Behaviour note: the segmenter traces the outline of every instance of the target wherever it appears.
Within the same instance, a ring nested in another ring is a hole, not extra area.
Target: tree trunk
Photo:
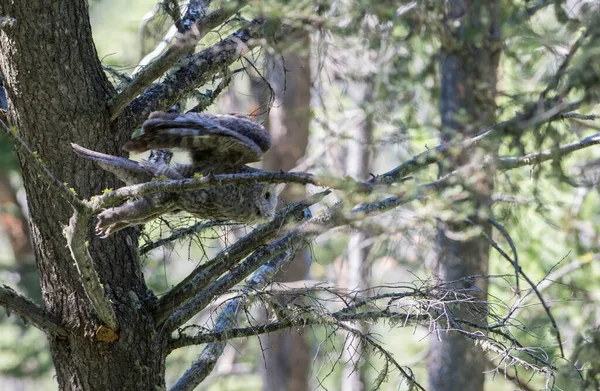
[[[118,187],[116,180],[89,162],[80,160],[71,150],[71,142],[118,156],[120,148],[129,136],[130,130],[111,125],[106,104],[114,91],[104,74],[93,44],[86,0],[64,1],[40,0],[36,2],[0,0],[0,15],[15,19],[12,25],[4,26],[0,36],[1,66],[8,98],[10,122],[40,159],[60,181],[65,182],[83,197],[101,193],[104,188]],[[59,388],[65,390],[152,390],[164,388],[165,348],[163,339],[156,335],[152,317],[137,308],[154,299],[145,284],[136,250],[137,232],[132,228],[105,240],[91,239],[89,248],[105,290],[113,305],[119,320],[118,341],[110,343],[98,341],[97,334],[101,325],[93,313],[62,233],[73,212],[70,206],[46,185],[38,171],[21,157],[23,176],[31,218],[31,230],[45,306],[69,331],[67,338],[49,337]]]
[[[268,170],[291,170],[305,154],[308,141],[310,118],[310,96],[311,79],[310,64],[310,39],[307,33],[299,30],[285,41],[295,48],[285,53],[283,62],[279,57],[268,56],[266,68],[267,78],[275,94],[275,102],[271,108],[265,124],[272,136],[273,146],[263,159],[263,167]],[[262,366],[263,390],[268,391],[305,391],[309,389],[310,362],[310,347],[302,334],[295,329],[261,336],[261,344],[264,349],[263,355],[265,362]],[[277,273],[273,281],[277,282],[289,282],[307,279],[309,275],[310,261],[307,250],[299,251],[289,266]],[[287,185],[280,197],[288,201],[299,201],[305,197],[304,186]],[[260,99],[261,103],[269,101]]]
[[[16,270],[20,277],[18,284],[20,289],[30,298],[39,304],[41,301],[41,294],[39,280],[35,266],[35,259],[28,226],[27,219],[18,201],[15,190],[10,181],[8,172],[0,170],[0,226],[7,237],[12,249],[13,253]]]
[[[445,5],[447,31],[452,32],[442,44],[440,65],[442,78],[440,104],[443,131],[442,140],[446,142],[463,137],[468,137],[483,126],[494,122],[496,75],[500,51],[499,32],[499,8],[498,1],[475,2],[458,0],[449,0]],[[432,337],[428,366],[431,391],[479,391],[483,390],[485,363],[483,351],[460,334],[440,332]],[[447,235],[448,231],[461,231],[470,226],[460,222],[449,223],[439,231],[439,245],[437,265],[437,273],[442,281],[454,281],[467,276],[487,274],[489,248],[486,240],[478,236],[467,240],[453,240]],[[488,234],[490,228],[477,217],[489,213],[493,183],[491,177],[482,172],[470,192],[474,210],[471,219],[483,225]],[[456,158],[450,166],[442,169],[442,174],[456,166],[466,164],[473,156],[462,155]],[[477,283],[481,293],[478,298],[484,300],[487,296],[487,281],[481,278]],[[459,315],[479,323],[486,320],[465,312]],[[464,281],[461,288],[471,288],[470,282]]]
[[[372,111],[373,97],[373,81],[368,79],[365,92],[361,98],[363,109],[365,113],[365,118],[355,132],[348,135],[350,140],[347,163],[347,174],[357,180],[363,181],[368,179],[370,171],[370,160],[373,138],[373,115]],[[370,285],[369,280],[370,268],[366,261],[371,248],[363,243],[368,239],[367,232],[357,230],[351,233],[347,247],[348,257],[348,269],[347,288],[349,292],[355,292],[356,297],[363,296]],[[347,391],[361,391],[365,389],[364,365],[366,352],[359,339],[347,334],[347,338],[345,343],[343,360],[344,366],[341,389]],[[367,333],[366,323],[360,323],[358,329],[362,333]]]

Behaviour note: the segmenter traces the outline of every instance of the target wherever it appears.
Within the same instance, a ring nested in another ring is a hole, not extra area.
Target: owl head
[[[275,185],[266,184],[261,186],[262,188],[260,191],[260,196],[256,199],[254,207],[257,215],[258,216],[256,222],[264,222],[272,220],[274,217],[278,199]]]

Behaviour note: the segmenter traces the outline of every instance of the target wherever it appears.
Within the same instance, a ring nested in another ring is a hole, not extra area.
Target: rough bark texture
[[[269,113],[266,124],[272,136],[273,146],[263,159],[263,167],[268,170],[292,170],[304,155],[308,143],[311,75],[309,58],[310,48],[310,40],[306,32],[299,32],[285,40],[294,46],[294,51],[286,52],[283,63],[279,57],[268,56],[266,75],[275,93],[275,101]],[[309,389],[310,361],[310,347],[302,334],[295,330],[273,333],[260,337],[264,350],[263,355],[265,362],[263,366],[263,391],[304,391]],[[305,279],[309,276],[310,260],[306,251],[299,251],[291,263],[275,275],[273,281],[288,282]],[[289,201],[298,201],[304,198],[304,186],[288,185],[280,197]]]
[[[442,141],[468,136],[482,125],[493,123],[495,105],[496,77],[499,55],[499,13],[497,0],[479,2],[450,0],[445,3],[445,23],[450,33],[442,45],[440,64],[442,79],[440,105],[443,129]],[[430,390],[435,391],[459,390],[464,391],[483,391],[485,364],[483,351],[459,334],[439,333],[432,338],[429,359],[429,372]],[[439,249],[437,273],[442,280],[449,281],[457,280],[467,276],[487,273],[489,249],[487,242],[478,236],[469,240],[453,240],[446,235],[446,230],[459,231],[469,227],[461,223],[451,223],[439,231]],[[471,194],[474,211],[478,213],[488,213],[491,203],[492,177],[481,171],[473,188],[467,189]],[[485,279],[476,283],[482,292],[480,299],[486,299],[487,285]],[[456,157],[453,164],[460,165],[467,163],[473,155]],[[482,220],[473,214],[472,219],[478,223]],[[465,312],[457,315],[469,318],[469,314]],[[486,319],[474,319],[478,324]],[[469,283],[465,282],[464,288],[470,288]],[[451,168],[446,166],[441,173]]]
[[[71,142],[117,155],[128,130],[111,128],[106,107],[107,101],[114,92],[103,72],[93,44],[86,1],[59,1],[47,0],[20,2],[0,0],[0,14],[17,20],[12,26],[5,27],[0,34],[1,66],[8,98],[10,122],[60,181],[66,182],[84,197],[101,193],[103,188],[119,186],[114,179],[90,163],[77,158],[71,150]],[[154,299],[146,287],[135,250],[136,232],[130,228],[108,240],[91,240],[90,248],[106,292],[113,304],[119,320],[119,339],[112,343],[99,342],[96,337],[100,324],[93,314],[61,232],[72,214],[72,208],[45,183],[37,171],[20,156],[31,217],[31,228],[45,306],[47,310],[59,318],[70,331],[69,337],[64,339],[49,337],[60,390],[151,390],[164,388],[164,347],[161,339],[155,335],[153,321],[140,304],[147,304]]]

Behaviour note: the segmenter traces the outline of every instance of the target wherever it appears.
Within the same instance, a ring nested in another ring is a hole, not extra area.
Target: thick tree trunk
[[[272,136],[273,146],[263,159],[263,167],[268,170],[282,170],[287,171],[293,169],[305,153],[308,141],[310,118],[310,96],[311,77],[310,66],[310,38],[306,32],[298,32],[285,41],[293,46],[295,51],[285,53],[285,63],[278,57],[268,56],[266,70],[268,79],[275,93],[275,101],[265,124]],[[310,347],[302,334],[295,330],[261,335],[261,344],[264,348],[263,356],[265,361],[263,367],[263,391],[305,391],[309,389],[310,362]],[[277,273],[273,281],[288,282],[308,279],[310,265],[309,254],[305,251],[299,251],[289,266]],[[280,197],[288,201],[299,201],[305,197],[304,186],[287,185]]]
[[[107,110],[107,101],[114,92],[103,72],[93,44],[86,1],[18,1],[0,0],[0,15],[14,19],[12,26],[5,26],[0,35],[1,67],[9,103],[9,120],[24,140],[60,181],[66,182],[83,197],[99,194],[106,187],[118,187],[116,180],[90,163],[77,158],[71,150],[70,143],[74,142],[106,153],[117,154],[128,135],[126,131],[111,126]],[[95,338],[101,324],[92,311],[62,232],[72,213],[71,207],[47,186],[37,171],[21,157],[24,181],[31,217],[31,229],[45,306],[70,331],[67,338],[50,337],[50,344],[60,390],[152,390],[164,388],[164,342],[155,333],[152,318],[138,307],[154,299],[145,284],[136,251],[137,233],[131,228],[106,240],[92,240],[89,247],[105,290],[113,305],[119,320],[118,341],[110,343],[102,342]]]
[[[499,10],[498,1],[475,2],[458,0],[448,0],[446,4],[446,26],[451,34],[442,46],[440,64],[442,79],[440,105],[444,141],[470,136],[482,126],[493,123],[495,106],[496,76],[500,50],[499,33]],[[483,351],[462,335],[442,332],[432,337],[429,365],[430,390],[435,391],[483,391],[485,364]],[[451,223],[440,229],[437,274],[443,281],[455,281],[467,276],[486,274],[488,270],[488,260],[489,250],[487,242],[479,236],[466,240],[454,240],[447,235],[448,231],[460,231],[469,227],[461,223]],[[482,172],[470,192],[474,210],[471,220],[484,224],[479,217],[488,213],[491,205],[491,194],[493,183],[491,177]],[[481,278],[476,284],[481,290],[480,299],[486,300],[487,282]],[[452,165],[465,165],[474,156],[458,156]],[[486,320],[472,315],[465,311],[459,315],[480,323]],[[462,288],[472,288],[466,281]],[[442,173],[453,167],[446,167]],[[489,227],[483,226],[489,233]]]

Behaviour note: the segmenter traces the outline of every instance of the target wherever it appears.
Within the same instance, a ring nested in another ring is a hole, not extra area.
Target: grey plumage
[[[143,125],[143,135],[127,143],[124,148],[131,151],[141,152],[150,149],[183,149],[189,152],[192,158],[192,164],[170,166],[170,151],[154,151],[149,160],[137,162],[126,158],[103,154],[72,144],[74,151],[80,156],[94,161],[105,170],[111,172],[128,185],[159,179],[181,179],[193,177],[194,173],[210,174],[251,172],[255,170],[243,164],[259,160],[270,146],[270,137],[263,127],[245,118],[227,115],[160,113],[154,112]],[[185,211],[199,218],[233,221],[243,223],[254,223],[273,219],[277,199],[274,186],[266,184],[240,185],[230,185],[179,193],[156,193],[133,200],[123,205],[105,210],[98,215],[97,232],[105,237],[124,228],[145,223],[164,214]]]
[[[186,150],[190,153],[192,162],[196,171],[204,174],[230,171],[248,163],[259,161],[271,145],[270,136],[262,126],[243,116],[200,113],[191,113],[183,114],[175,113],[153,112],[142,127],[142,135],[125,144],[124,149],[131,152],[142,152],[155,149],[170,149],[174,148]]]

